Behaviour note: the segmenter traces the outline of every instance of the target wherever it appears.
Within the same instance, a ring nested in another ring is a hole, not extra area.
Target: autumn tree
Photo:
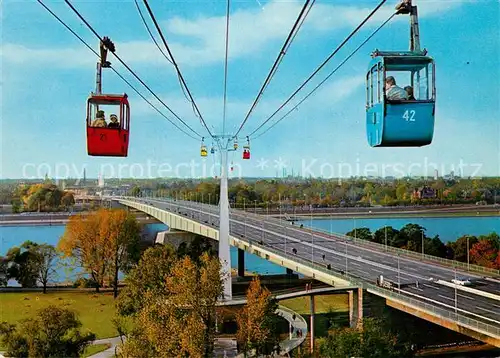
[[[452,258],[457,261],[466,262],[467,260],[467,250],[472,248],[474,244],[478,242],[477,236],[467,235],[459,237],[456,241],[447,243],[447,246],[451,248],[453,254]]]
[[[120,270],[128,271],[133,263],[138,261],[140,256],[140,250],[139,246],[140,236],[140,228],[134,216],[125,210],[111,210],[107,217],[108,221],[104,223],[104,228],[109,229],[108,236],[111,247],[113,261],[111,265],[113,276],[113,283],[114,297],[118,297],[118,278]]]
[[[121,350],[122,354],[126,357],[181,357],[211,357],[213,353],[215,332],[216,304],[223,291],[222,279],[220,275],[220,263],[217,257],[212,257],[205,253],[201,257],[198,265],[186,256],[175,261],[165,279],[165,291],[152,291],[145,292],[144,299],[145,303],[135,316],[133,328]]]
[[[500,269],[500,261],[498,258],[500,255],[500,238],[497,233],[492,233],[488,235],[483,235],[478,238],[478,242],[473,245],[470,251],[470,257],[472,262],[478,265],[490,268],[496,269]]]
[[[119,294],[117,301],[117,307],[119,314],[125,316],[134,314],[138,312],[145,306],[147,294],[149,294],[153,297],[161,297],[167,295],[166,277],[170,272],[173,264],[176,260],[176,255],[175,251],[171,245],[156,245],[145,250],[136,266],[131,269],[125,279],[126,284]]]
[[[74,262],[90,275],[96,284],[96,291],[99,292],[99,288],[103,286],[104,279],[109,276],[113,277],[113,284],[116,296],[117,291],[118,271],[122,268],[127,267],[133,256],[137,256],[139,240],[139,230],[134,218],[123,209],[101,209],[86,215],[79,215],[71,216],[64,234],[60,240],[58,247],[66,257],[72,258]]]
[[[259,278],[254,278],[250,284],[247,293],[247,303],[244,308],[237,313],[236,318],[238,327],[237,338],[240,350],[246,354],[254,350],[257,356],[262,355],[268,355],[279,351],[279,337],[277,329],[277,324],[278,316],[276,315],[277,303],[267,288],[261,286]]]
[[[61,308],[54,306],[49,306],[38,311],[36,317],[27,319],[23,321],[17,326],[4,322],[0,323],[0,333],[2,346],[7,347],[7,356],[12,357],[80,357],[85,349],[91,342],[95,340],[95,334],[88,332],[83,333],[79,330],[81,323],[74,312],[67,309]]]

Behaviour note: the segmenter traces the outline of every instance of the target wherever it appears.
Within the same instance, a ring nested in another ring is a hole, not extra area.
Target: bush
[[[12,357],[79,357],[90,343],[95,340],[95,334],[89,332],[85,333],[80,332],[81,323],[74,312],[67,309],[63,309],[55,306],[50,306],[39,310],[36,317],[24,320],[18,327],[4,322],[0,323],[0,330],[1,344],[7,348],[7,356]]]

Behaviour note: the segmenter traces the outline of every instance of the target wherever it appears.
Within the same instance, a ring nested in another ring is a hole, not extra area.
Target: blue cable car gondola
[[[370,146],[375,147],[418,147],[430,144],[433,138],[436,93],[435,86],[435,67],[433,59],[427,56],[427,50],[420,50],[418,24],[417,7],[412,5],[411,0],[405,0],[397,6],[398,14],[410,14],[410,51],[396,52],[380,51],[376,50],[372,55],[372,59],[366,78],[366,90],[367,94],[366,111],[367,138]]]

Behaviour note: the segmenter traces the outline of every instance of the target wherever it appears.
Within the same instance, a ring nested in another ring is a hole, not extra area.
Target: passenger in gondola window
[[[120,128],[120,122],[119,124],[118,119],[116,114],[111,114],[110,117],[110,121],[112,121],[108,124],[108,128]]]
[[[413,89],[413,87],[409,86],[407,86],[403,89],[407,92],[408,100],[415,101],[415,98],[413,92],[414,94]]]
[[[393,76],[390,76],[386,78],[385,85],[386,95],[388,100],[406,100],[408,97],[407,92],[402,88],[396,85],[396,81]]]
[[[93,127],[106,127],[107,125],[106,121],[105,120],[105,116],[104,111],[100,110],[96,112],[96,119],[93,121],[92,126]]]

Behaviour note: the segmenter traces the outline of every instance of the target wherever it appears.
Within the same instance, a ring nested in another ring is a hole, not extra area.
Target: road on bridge
[[[441,280],[450,282],[455,276],[455,269],[385,252],[369,247],[365,247],[346,239],[340,235],[315,232],[286,221],[242,211],[231,209],[230,218],[230,231],[231,235],[296,256],[301,259],[325,266],[330,264],[332,270],[375,284],[377,277],[382,274],[385,278],[402,285],[400,292],[405,295],[452,312],[456,312],[491,325],[500,327],[500,281],[490,280],[475,274],[456,270],[457,277],[465,276],[474,279],[478,285],[473,288],[498,296],[497,300],[443,285],[435,281]],[[206,225],[218,227],[218,206],[182,201],[172,201],[147,198],[135,200],[182,215]]]

